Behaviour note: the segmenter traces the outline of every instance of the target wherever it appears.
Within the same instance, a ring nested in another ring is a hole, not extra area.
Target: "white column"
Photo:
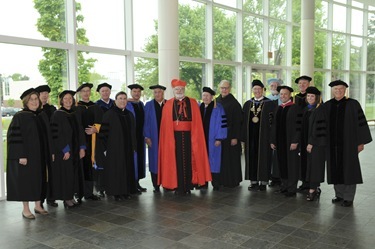
[[[301,56],[300,75],[307,75],[313,77],[314,75],[314,28],[315,0],[302,0],[301,3],[301,44]]]
[[[178,1],[174,0],[158,0],[158,51],[159,79],[159,84],[166,86],[165,96],[168,100],[168,98],[172,97],[171,80],[175,78],[179,78],[179,30],[178,7]]]

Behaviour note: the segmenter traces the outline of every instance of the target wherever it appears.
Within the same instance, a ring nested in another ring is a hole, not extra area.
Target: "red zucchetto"
[[[187,83],[184,81],[177,79],[173,79],[171,82],[172,88],[179,86],[185,87]]]

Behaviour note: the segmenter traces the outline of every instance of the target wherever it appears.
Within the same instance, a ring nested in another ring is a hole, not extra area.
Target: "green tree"
[[[15,103],[15,100],[11,98],[7,100],[7,105],[10,107],[14,107]]]
[[[48,0],[34,0],[34,7],[39,12],[40,16],[37,21],[36,27],[40,33],[51,41],[66,41],[65,0],[56,0],[52,1]],[[65,50],[45,47],[42,48],[44,59],[40,60],[38,66],[39,70],[51,88],[51,97],[52,103],[57,103],[57,96],[63,89],[63,82],[67,82],[67,55]],[[78,61],[79,83],[88,82],[90,78],[90,69],[94,67],[95,59],[90,58],[86,59],[84,57],[84,52],[77,51]],[[80,27],[84,20],[84,17],[80,14],[81,8],[81,3],[76,2],[77,39],[79,44],[87,45],[90,42],[86,36],[86,30]]]
[[[25,75],[23,75],[19,73],[14,73],[11,77],[13,81],[20,81],[29,80],[29,77]]]

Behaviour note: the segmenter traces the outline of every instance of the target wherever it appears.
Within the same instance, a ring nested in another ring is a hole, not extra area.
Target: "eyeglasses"
[[[220,87],[221,90],[226,90],[230,89],[230,87]]]

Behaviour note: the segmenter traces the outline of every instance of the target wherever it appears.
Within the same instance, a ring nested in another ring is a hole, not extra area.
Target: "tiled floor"
[[[206,191],[193,191],[191,196],[177,197],[171,192],[153,193],[149,177],[140,183],[148,188],[148,192],[124,202],[115,202],[111,197],[98,202],[86,200],[80,208],[65,210],[59,201],[59,208],[47,208],[50,213],[47,217],[38,215],[36,220],[26,220],[21,217],[21,203],[0,201],[0,248],[110,248],[176,248],[180,249],[191,248],[318,248],[375,248],[375,143],[365,146],[365,151],[361,154],[362,170],[365,184],[358,186],[354,207],[347,208],[332,204],[333,187],[323,184],[320,201],[306,202],[302,193],[293,198],[289,198],[273,193],[274,189],[268,188],[266,192],[248,192],[249,181],[242,182],[240,187],[233,189],[224,189],[219,192],[213,192],[211,187]],[[375,139],[375,130],[372,126],[372,134]]]

